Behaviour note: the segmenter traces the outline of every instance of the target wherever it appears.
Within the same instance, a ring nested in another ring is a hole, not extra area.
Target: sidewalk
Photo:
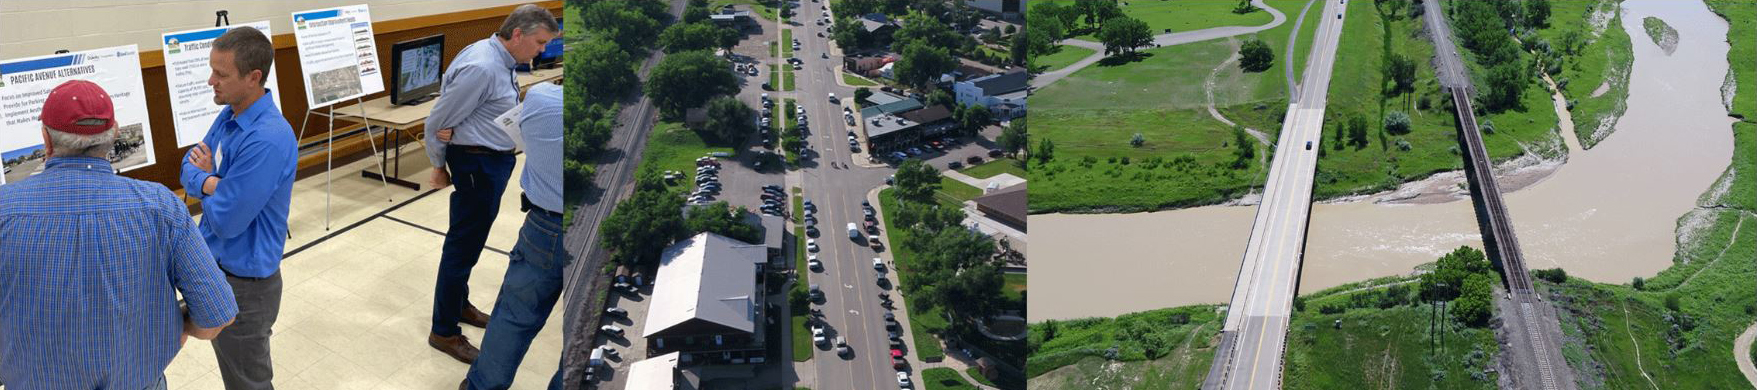
[[[1014,185],[1027,182],[1027,180],[1007,173],[1003,173],[987,179],[978,179],[967,175],[955,170],[944,170],[942,175],[983,190],[986,193],[988,183],[998,183],[997,188],[1005,188]]]

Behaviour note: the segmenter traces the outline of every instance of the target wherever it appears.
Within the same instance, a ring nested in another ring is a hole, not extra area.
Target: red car
[[[893,367],[898,370],[902,370],[906,369],[907,365],[907,361],[904,359],[902,350],[896,349],[891,349],[891,356],[893,363]]]

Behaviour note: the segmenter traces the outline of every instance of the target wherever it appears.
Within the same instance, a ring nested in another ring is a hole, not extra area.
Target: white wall
[[[290,17],[291,12],[358,4],[369,4],[374,21],[380,21],[530,2],[534,0],[323,0],[301,1],[240,0],[227,1],[205,0],[181,1],[157,0],[0,0],[0,60],[52,54],[56,49],[81,50],[137,43],[142,51],[156,50],[162,33],[214,26],[215,10],[226,9],[233,24],[270,19],[272,33],[281,34],[292,32]]]

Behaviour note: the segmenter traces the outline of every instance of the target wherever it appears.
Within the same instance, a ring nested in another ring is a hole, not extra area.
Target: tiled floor
[[[338,167],[331,179],[329,230],[325,229],[325,177],[321,174],[295,182],[289,224],[293,233],[286,250],[293,254],[282,261],[283,301],[271,341],[277,389],[451,389],[464,377],[469,367],[427,346],[433,291],[443,237],[448,221],[450,188],[417,198],[421,193],[359,176],[361,169],[377,170],[376,158]],[[509,258],[525,215],[518,211],[519,178],[525,159],[521,154],[485,250],[471,277],[470,300],[484,311],[492,310]],[[515,380],[514,389],[542,389],[558,366],[562,346],[560,305],[534,341]],[[165,372],[171,389],[223,389],[211,343],[192,338]],[[424,183],[431,170],[420,148],[405,148],[402,178]],[[480,347],[484,330],[465,325],[464,334]],[[396,210],[380,215],[385,210],[400,205]],[[352,229],[343,228],[365,221]]]

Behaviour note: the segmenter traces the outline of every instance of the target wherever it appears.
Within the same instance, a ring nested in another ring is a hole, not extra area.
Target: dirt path
[[[1241,58],[1238,52],[1239,44],[1237,40],[1228,38],[1233,54],[1212,70],[1204,82],[1204,89],[1206,96],[1206,109],[1213,118],[1229,126],[1238,126],[1233,122],[1225,117],[1215,108],[1214,90],[1216,85],[1216,77],[1220,71],[1232,65]],[[1269,136],[1259,130],[1246,127],[1245,131],[1259,141],[1261,145],[1266,147],[1270,146]],[[1267,153],[1258,153],[1260,162],[1264,160],[1262,156]]]
[[[1626,301],[1621,301],[1622,307],[1625,317],[1625,325],[1626,331],[1634,347],[1638,369],[1643,377],[1649,382],[1653,389],[1658,390],[1657,384],[1652,380],[1650,375],[1645,370],[1642,362],[1641,355],[1638,343],[1634,337],[1628,321],[1629,313],[1627,309]]]
[[[1757,340],[1757,323],[1752,323],[1735,341],[1734,355],[1743,374],[1750,383],[1757,388],[1757,366],[1754,366],[1751,356],[1751,350],[1754,340]]]
[[[1690,282],[1704,270],[1711,267],[1723,257],[1727,249],[1735,244],[1740,230],[1744,221],[1747,219],[1741,214],[1738,221],[1735,226],[1735,230],[1731,233],[1731,238],[1728,243],[1710,263],[1700,268],[1684,280],[1678,284],[1678,288],[1686,285]]]

